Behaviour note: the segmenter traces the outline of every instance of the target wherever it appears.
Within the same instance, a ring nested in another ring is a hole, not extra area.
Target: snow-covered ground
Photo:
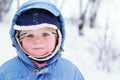
[[[96,59],[96,50],[94,50],[91,48],[90,47],[94,46],[93,45],[89,43],[95,42],[98,37],[98,34],[100,34],[100,36],[103,34],[104,28],[100,28],[90,29],[89,27],[85,27],[84,32],[85,33],[84,36],[78,36],[78,34],[77,25],[74,24],[68,21],[64,21],[66,22],[66,36],[64,48],[65,51],[62,53],[64,57],[70,60],[71,61],[79,68],[83,75],[85,79],[86,80],[120,80],[120,68],[119,66],[115,66],[113,65],[114,70],[110,73],[104,72],[106,71],[98,70],[96,67],[96,63],[94,62]],[[0,37],[1,35],[0,42],[0,65],[2,65],[2,64],[16,55],[16,51],[15,50],[12,46],[12,45],[9,34],[10,24],[10,22],[9,21],[14,13],[16,11],[10,11],[12,12],[11,14],[10,12],[8,16],[5,16],[5,18],[4,23],[0,23]],[[118,24],[114,27],[113,27],[108,31],[109,35],[112,35],[112,37],[110,36],[108,37],[112,38],[112,40],[116,47],[119,49],[120,45],[120,40],[119,33],[120,35],[119,21],[120,20],[116,20],[116,18],[113,19],[117,21],[116,23],[114,20],[113,24],[112,23],[113,16],[114,17],[118,16],[116,15],[112,15],[112,13],[108,15],[112,16],[111,17],[109,21],[111,23],[110,25],[116,24]],[[64,17],[66,14],[68,18],[69,16],[67,15],[75,15],[74,18],[78,13],[79,12],[73,13],[71,13],[71,11],[67,9],[68,5],[67,5],[63,7],[66,7],[63,11]],[[9,18],[10,18],[7,22],[6,18],[8,18],[9,15]],[[89,51],[93,52],[93,54],[92,55]],[[116,14],[120,13],[119,12],[118,10]],[[101,24],[105,25],[103,24],[101,19]],[[76,10],[74,9],[72,8],[72,10]],[[90,49],[88,52],[88,48]],[[65,10],[67,13],[64,12]],[[68,0],[70,1],[72,0]],[[118,5],[117,3],[116,5]],[[105,15],[107,15],[106,13]],[[118,60],[120,60],[119,58]]]

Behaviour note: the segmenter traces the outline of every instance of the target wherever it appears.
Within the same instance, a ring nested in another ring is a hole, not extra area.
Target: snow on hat
[[[28,56],[28,57],[34,59],[32,60],[40,61],[44,61],[48,60],[54,56],[57,52],[60,47],[62,39],[61,40],[62,36],[61,33],[59,29],[60,29],[60,25],[58,19],[57,21],[57,17],[53,15],[53,14],[46,10],[40,9],[32,9],[28,10],[20,15],[19,17],[18,15],[18,18],[16,22],[16,26],[15,24],[14,28],[16,31],[16,37],[17,41],[21,48]],[[48,28],[52,28],[56,30],[58,35],[58,39],[57,43],[58,42],[56,46],[54,51],[51,53],[49,53],[46,55],[38,57],[40,56],[33,56],[28,53],[24,51],[21,45],[20,41],[18,37],[19,33],[19,31],[23,31],[23,34],[25,31],[25,33],[29,30],[37,29],[40,28],[44,28],[44,27]]]
[[[36,25],[44,23],[52,24],[56,26],[60,29],[60,25],[58,21],[56,16],[53,15],[53,14],[46,10],[42,9],[31,9],[25,12],[23,13],[25,14],[21,14],[18,18],[16,22],[16,25],[23,26],[29,27],[27,26],[31,25]]]

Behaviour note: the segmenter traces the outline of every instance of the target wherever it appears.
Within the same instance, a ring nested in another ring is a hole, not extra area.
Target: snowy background
[[[65,51],[62,53],[64,57],[70,60],[71,61],[79,68],[83,75],[85,79],[86,80],[120,80],[120,57],[115,57],[116,59],[112,61],[111,61],[107,58],[106,60],[106,57],[111,57],[109,54],[105,56],[105,57],[102,62],[98,62],[99,51],[98,48],[100,47],[96,47],[96,43],[98,45],[104,44],[102,39],[107,33],[107,42],[110,42],[112,46],[112,47],[109,46],[108,54],[109,53],[114,51],[115,54],[117,54],[120,52],[119,48],[120,48],[120,25],[120,4],[119,6],[120,0],[104,0],[101,5],[101,7],[99,11],[99,16],[97,22],[98,23],[100,24],[98,25],[103,27],[97,27],[92,29],[87,26],[87,23],[83,31],[84,32],[84,36],[79,36],[78,33],[78,24],[75,20],[79,19],[77,18],[79,13],[79,12],[77,9],[79,5],[78,0],[75,0],[73,4],[73,0],[65,0],[64,7],[61,12],[65,18],[66,28],[66,38],[64,47]],[[16,52],[12,45],[9,35],[10,23],[14,14],[16,10],[16,1],[14,0],[13,5],[11,8],[10,12],[6,15],[4,17],[4,22],[0,23],[0,36],[1,34],[0,43],[0,65],[1,65],[6,61],[10,59],[16,55]],[[103,26],[106,24],[106,20],[108,21],[109,27],[107,27],[107,29]],[[108,69],[109,69],[108,67],[110,67],[111,72],[105,71],[107,65],[107,70]],[[72,15],[72,17],[73,21],[67,20],[71,17]],[[25,2],[27,0],[22,0],[21,3],[21,4]],[[104,62],[105,64],[105,67],[105,68],[101,67],[101,65],[102,67]],[[106,63],[110,63],[108,64],[106,64]],[[73,19],[74,18],[75,16],[75,19]],[[59,0],[61,1],[63,0]],[[71,6],[72,4],[72,8]]]

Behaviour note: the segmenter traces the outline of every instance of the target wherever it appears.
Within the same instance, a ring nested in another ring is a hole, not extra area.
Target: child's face
[[[42,56],[48,53],[52,53],[53,49],[54,50],[56,43],[56,39],[55,35],[46,28],[42,28],[38,29],[29,31],[26,35],[25,33],[25,36],[22,41],[22,46],[25,51],[29,54],[33,55],[34,56]]]

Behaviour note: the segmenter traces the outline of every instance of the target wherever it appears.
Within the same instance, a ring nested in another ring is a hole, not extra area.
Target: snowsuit
[[[71,62],[61,57],[61,49],[59,49],[56,55],[48,61],[48,64],[43,67],[39,68],[28,58],[19,46],[15,38],[15,29],[14,31],[13,27],[16,23],[16,21],[19,15],[23,12],[30,9],[34,8],[38,8],[45,9],[51,12],[58,17],[61,27],[60,32],[61,30],[62,36],[62,42],[61,47],[62,49],[65,37],[64,21],[60,12],[52,3],[46,0],[29,0],[29,1],[21,6],[16,13],[13,19],[10,31],[10,35],[12,40],[12,42],[15,48],[18,55],[12,59],[3,64],[0,68],[0,80],[84,80],[82,75],[81,73],[75,65]]]

